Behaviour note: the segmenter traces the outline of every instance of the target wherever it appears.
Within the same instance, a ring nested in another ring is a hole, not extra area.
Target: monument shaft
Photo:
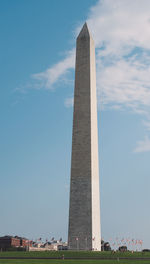
[[[100,216],[99,184],[98,148],[97,121],[97,111],[96,88],[95,54],[94,42],[90,34],[86,24],[85,23],[77,39],[76,54],[75,84],[74,101],[73,131],[72,142],[71,178],[70,191],[69,225],[68,240],[69,249],[76,250],[101,250]]]

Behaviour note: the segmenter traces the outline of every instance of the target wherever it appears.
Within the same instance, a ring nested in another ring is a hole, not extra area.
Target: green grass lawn
[[[143,261],[139,260],[119,260],[119,261],[115,259],[116,260],[0,260],[0,264],[149,264],[150,262],[150,261],[146,260]]]
[[[0,264],[119,264],[117,263],[124,264],[150,264],[150,260],[135,260],[132,258],[150,258],[150,253],[148,252],[144,253],[138,252],[130,253],[132,252],[120,253],[119,252],[114,254],[110,252],[97,252],[83,251],[79,252],[65,251],[58,251],[36,252],[20,252],[11,251],[7,252],[0,252],[0,257],[18,257],[16,258],[23,257],[43,257],[41,258],[52,257],[61,258],[63,253],[65,258],[90,258],[81,260],[75,259],[70,260],[64,259],[65,260],[59,259],[55,260],[45,259],[38,260],[26,259],[19,259],[15,260],[11,259],[0,259]],[[102,257],[106,259],[105,260],[101,260],[89,259],[96,257]],[[129,260],[119,259],[123,257],[129,257],[130,259]],[[114,258],[112,259],[107,259],[109,258]]]
[[[14,251],[7,251],[5,252],[0,252],[0,257],[44,257],[52,257],[61,258],[63,254],[67,259],[67,257],[72,258],[92,258],[96,257],[113,258],[121,257],[140,258],[149,257],[150,259],[150,252],[143,252],[145,253],[139,252],[133,252],[135,253],[127,252],[123,253],[117,252],[114,254],[111,252],[100,252],[82,251],[54,251],[38,252]]]

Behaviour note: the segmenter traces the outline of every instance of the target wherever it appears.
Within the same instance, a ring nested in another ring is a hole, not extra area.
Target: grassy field
[[[139,252],[135,252],[133,253],[129,252],[125,252],[123,253],[117,252],[114,254],[111,252],[100,252],[82,251],[54,251],[36,252],[28,252],[24,251],[20,252],[14,251],[8,251],[4,252],[0,252],[0,257],[39,257],[46,258],[48,257],[61,258],[63,254],[65,258],[94,258],[99,257],[107,259],[108,258],[115,258],[115,259],[119,257],[124,258],[124,257],[137,258],[150,258],[150,252],[143,252],[145,253]]]
[[[119,261],[115,259],[113,260],[29,260],[31,259],[23,260],[2,260],[1,258],[0,263],[3,264],[149,264],[150,262],[149,260],[119,260]]]
[[[15,257],[19,258],[23,257],[30,258],[28,257],[50,258],[48,257],[61,258],[59,259],[36,259],[0,259],[0,264],[119,264],[117,263],[124,264],[148,264],[150,263],[150,259],[148,260],[144,259],[142,260],[139,258],[150,258],[150,253],[145,253],[137,252],[133,253],[129,252],[123,253],[116,253],[114,254],[110,252],[91,252],[87,251],[81,252],[62,251],[36,252],[18,252],[10,251],[8,252],[0,252],[0,257]],[[82,259],[66,259],[62,259],[61,260],[63,253],[65,258],[84,258]],[[104,260],[102,259],[93,259],[98,257],[101,258],[105,258]],[[128,259],[120,259],[122,258],[130,258]],[[88,259],[83,259],[86,258]]]

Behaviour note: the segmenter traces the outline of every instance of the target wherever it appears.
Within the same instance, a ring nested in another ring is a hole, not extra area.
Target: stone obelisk
[[[69,221],[68,244],[69,250],[101,250],[100,214],[99,182],[99,173],[98,150],[97,116],[96,84],[95,53],[94,43],[86,23],[85,23],[77,39],[76,54],[75,84],[74,101],[73,131],[72,142],[71,178],[70,191]]]

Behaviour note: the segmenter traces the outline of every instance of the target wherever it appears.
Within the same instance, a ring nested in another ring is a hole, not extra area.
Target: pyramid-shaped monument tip
[[[86,22],[85,22],[78,36],[78,38],[86,37],[90,37],[90,33]]]

